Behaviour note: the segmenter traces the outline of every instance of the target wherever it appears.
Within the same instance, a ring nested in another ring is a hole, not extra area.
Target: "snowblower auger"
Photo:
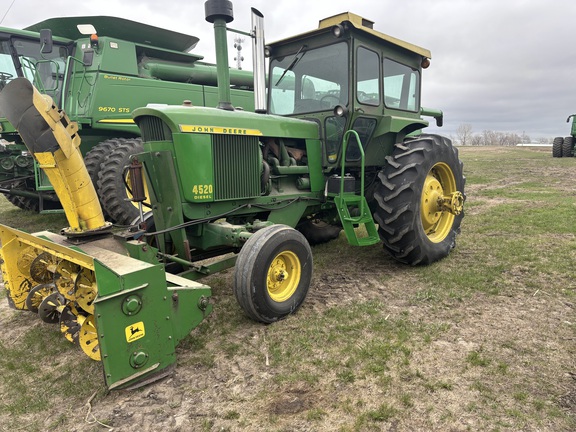
[[[60,279],[55,269],[75,266],[81,270],[74,276],[74,291],[67,296],[54,287],[51,292],[41,303],[40,309],[53,307],[52,313],[45,311],[42,318],[54,317],[54,322],[67,327],[66,335],[78,342],[85,353],[95,360],[102,360],[106,383],[110,389],[127,387],[151,381],[167,374],[175,361],[175,348],[178,342],[205,318],[212,308],[208,301],[211,294],[209,287],[174,275],[166,274],[161,264],[152,264],[109,250],[114,247],[120,249],[111,238],[97,240],[78,246],[72,246],[64,236],[48,232],[28,234],[0,224],[2,274],[10,304],[18,309],[26,309],[26,300],[37,286],[46,286],[37,280]],[[30,274],[34,262],[36,267],[35,281]],[[41,270],[40,260],[50,263]]]

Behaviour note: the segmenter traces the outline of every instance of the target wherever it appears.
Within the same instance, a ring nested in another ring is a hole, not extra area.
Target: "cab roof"
[[[320,20],[319,23],[318,30],[314,30],[300,34],[300,35],[284,39],[274,43],[284,42],[291,39],[305,37],[321,29],[331,28],[331,27],[345,22],[351,25],[356,29],[373,36],[379,39],[415,53],[427,58],[431,58],[431,52],[427,49],[418,46],[380,32],[373,29],[374,22],[372,21],[350,12],[345,12]]]

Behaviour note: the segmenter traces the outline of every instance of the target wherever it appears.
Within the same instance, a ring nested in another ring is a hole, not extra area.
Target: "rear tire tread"
[[[437,135],[423,135],[403,144],[396,144],[388,163],[378,176],[379,180],[375,193],[375,200],[378,205],[374,217],[379,226],[379,234],[385,249],[397,260],[411,265],[432,263],[447,256],[455,244],[455,238],[459,231],[463,213],[455,217],[449,233],[446,238],[436,244],[429,240],[422,226],[420,212],[422,189],[426,175],[435,164],[442,162],[449,166],[455,178],[457,190],[464,193],[465,178],[463,174],[463,165],[458,156],[458,152],[448,139]]]

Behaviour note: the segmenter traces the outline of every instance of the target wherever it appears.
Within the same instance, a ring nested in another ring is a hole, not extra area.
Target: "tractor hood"
[[[241,111],[227,111],[214,108],[179,106],[151,106],[137,109],[133,112],[134,122],[139,123],[140,119],[151,116],[160,118],[169,128],[172,133],[196,133],[265,136],[282,136],[300,139],[319,139],[319,128],[317,123],[305,120],[269,115],[265,115]],[[146,135],[143,130],[143,137],[145,141],[155,141]]]

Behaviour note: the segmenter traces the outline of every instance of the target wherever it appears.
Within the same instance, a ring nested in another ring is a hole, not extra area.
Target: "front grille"
[[[138,125],[141,131],[143,142],[160,141],[172,141],[172,134],[167,124],[163,122],[160,118],[151,116],[146,116],[138,119]]]
[[[260,196],[260,171],[259,142],[257,137],[229,135],[213,135],[212,141],[215,196],[215,200],[226,200],[253,197]]]

